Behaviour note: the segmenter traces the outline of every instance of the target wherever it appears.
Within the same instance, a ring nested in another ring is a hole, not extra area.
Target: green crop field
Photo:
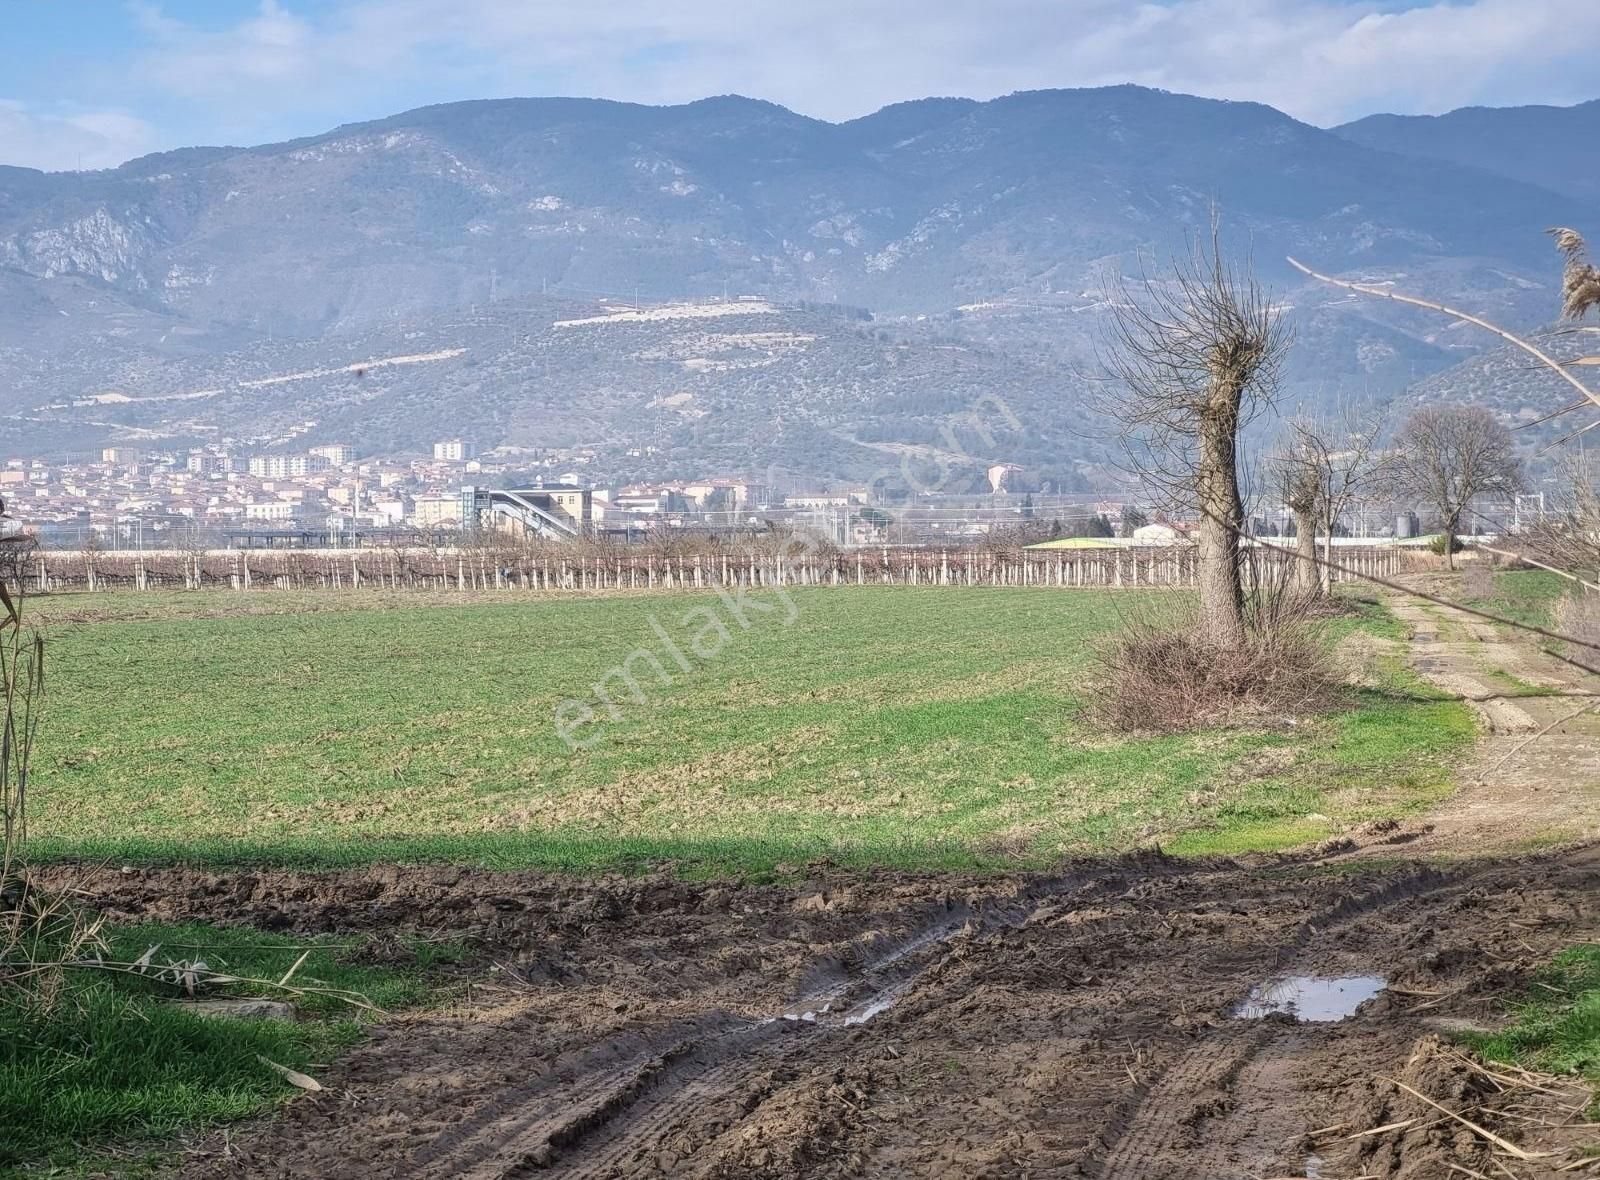
[[[32,793],[34,855],[324,865],[388,859],[600,869],[673,861],[685,872],[763,871],[824,856],[844,865],[969,866],[1036,864],[1066,852],[1112,850],[1153,843],[1191,853],[1281,847],[1321,837],[1350,822],[1423,808],[1449,790],[1452,757],[1471,743],[1474,725],[1464,705],[1434,699],[1387,655],[1345,709],[1321,718],[1248,729],[1133,738],[1098,733],[1082,714],[1094,677],[1093,643],[1151,600],[1125,592],[882,588],[762,592],[742,608],[712,594],[517,599],[460,603],[261,593],[63,598],[35,603],[48,634],[51,684]],[[1395,624],[1374,608],[1337,628],[1381,647]]]

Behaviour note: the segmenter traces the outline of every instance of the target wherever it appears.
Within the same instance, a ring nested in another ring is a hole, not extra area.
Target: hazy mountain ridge
[[[1553,191],[1592,202],[1600,198],[1600,157],[1594,149],[1600,144],[1600,99],[1570,107],[1532,106],[1509,108],[1470,107],[1435,116],[1374,115],[1333,129],[1342,137],[1371,148],[1466,166],[1536,184]]]
[[[80,273],[187,317],[312,332],[361,325],[390,313],[438,309],[548,284],[660,298],[735,288],[782,297],[834,298],[887,310],[936,310],[976,298],[1078,289],[1090,263],[1141,247],[1173,245],[1218,202],[1236,234],[1253,234],[1264,259],[1298,249],[1329,265],[1391,266],[1433,256],[1532,260],[1522,227],[1577,208],[1534,187],[1372,151],[1263,107],[1121,88],[1029,93],[977,104],[925,99],[839,126],[805,118],[768,103],[729,97],[662,109],[596,100],[498,100],[431,107],[277,146],[172,153],[101,174],[41,174],[12,169],[0,177],[0,263],[41,278]]]
[[[509,300],[535,307],[544,291],[635,301],[746,295],[869,306],[915,357],[925,384],[975,389],[967,347],[996,393],[1053,382],[1067,411],[1039,410],[1041,437],[1076,415],[1106,271],[1144,252],[1178,249],[1220,208],[1230,244],[1250,251],[1298,323],[1291,398],[1316,398],[1337,385],[1386,395],[1488,343],[1446,322],[1368,303],[1301,280],[1280,261],[1289,252],[1325,268],[1467,303],[1523,326],[1548,318],[1555,296],[1556,260],[1541,232],[1551,221],[1585,222],[1600,204],[1467,166],[1365,146],[1359,125],[1323,132],[1259,104],[1218,102],[1129,87],[1026,93],[990,101],[926,98],[832,125],[756,100],[726,96],[666,109],[587,99],[490,100],[425,108],[283,144],[164,152],[106,172],[49,174],[0,167],[0,412],[20,412],[13,447],[89,437],[81,411],[29,412],[114,390],[136,398],[163,391],[178,373],[203,385],[237,370],[258,352],[304,357],[307,369],[344,363],[374,340],[449,335],[439,327]],[[739,448],[772,454],[763,419],[829,424],[790,457],[838,444],[838,472],[862,467],[852,439],[883,410],[875,435],[923,431],[886,410],[904,400],[883,372],[868,375],[847,415],[836,387],[821,395],[833,416],[809,414],[807,387],[765,378],[818,365],[833,381],[859,361],[858,328],[816,334],[805,353],[718,375],[731,432],[620,430],[613,442],[666,439],[693,463],[736,462]],[[631,354],[597,355],[571,333],[539,342],[537,356],[572,384],[558,391],[503,384],[533,344],[505,350],[495,376],[453,392],[433,411],[420,401],[390,418],[330,417],[315,429],[415,448],[466,413],[489,445],[557,427],[561,400],[609,404],[613,393],[660,395]],[[271,437],[287,412],[279,402],[227,411],[211,406],[205,429]],[[95,418],[172,434],[188,429],[165,402]],[[469,338],[463,369],[485,362],[482,345]]]
[[[1600,417],[1600,408],[1574,410],[1546,423],[1538,420],[1578,401],[1581,395],[1570,384],[1525,351],[1503,343],[1418,382],[1399,398],[1393,412],[1397,419],[1418,406],[1439,401],[1469,402],[1485,406],[1519,431],[1519,441],[1534,447],[1542,447]],[[1559,325],[1528,333],[1527,338],[1560,363],[1600,355],[1600,329]],[[1572,368],[1576,380],[1600,394],[1590,365]]]

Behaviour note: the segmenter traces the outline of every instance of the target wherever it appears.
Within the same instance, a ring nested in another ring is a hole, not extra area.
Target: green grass
[[[994,867],[1041,863],[1064,852],[1111,851],[1158,841],[1191,853],[1281,847],[1319,837],[1347,821],[1425,807],[1448,789],[1450,761],[1473,740],[1467,708],[1435,699],[1391,659],[1385,684],[1359,694],[1352,709],[1293,727],[1123,739],[1096,732],[1082,715],[1093,672],[1092,645],[1155,596],[1023,589],[949,590],[894,587],[798,591],[792,603],[739,627],[714,595],[509,599],[495,604],[362,606],[363,599],[323,595],[312,613],[217,617],[240,595],[113,596],[108,618],[65,598],[42,603],[51,615],[52,694],[33,779],[35,854],[139,861],[270,862],[315,866],[394,860],[598,870],[673,861],[688,873],[765,873],[822,856],[848,866]],[[663,686],[637,661],[648,699],[641,706],[619,691],[620,718],[578,732],[591,748],[569,749],[553,721],[564,698],[594,702],[593,684],[639,647],[655,650],[674,682]],[[1369,605],[1333,628],[1393,638],[1388,614]],[[696,629],[709,651],[708,607],[729,633],[716,657],[702,660],[688,646]],[[683,672],[651,627],[654,619],[692,667]]]
[[[1551,968],[1543,972],[1528,1000],[1517,1010],[1514,1024],[1499,1033],[1471,1037],[1472,1043],[1488,1059],[1515,1063],[1533,1069],[1562,1074],[1577,1074],[1600,1086],[1600,944],[1572,948],[1558,956]],[[1591,1113],[1600,1118],[1600,1094]]]
[[[1365,587],[1342,583],[1334,587],[1335,598],[1345,613],[1329,621],[1333,639],[1338,639],[1358,629],[1372,636],[1398,644],[1406,642],[1409,638],[1409,628],[1387,608],[1380,599],[1371,595]]]
[[[1536,685],[1502,669],[1490,667],[1485,664],[1474,673],[1489,687],[1509,696],[1528,698],[1560,695],[1561,690],[1557,687]]]
[[[1303,740],[1316,747],[1315,757],[1281,775],[1262,776],[1217,809],[1215,817],[1179,834],[1167,847],[1173,853],[1231,855],[1254,850],[1285,848],[1325,838],[1339,825],[1413,814],[1445,799],[1453,788],[1453,762],[1475,740],[1476,724],[1467,708],[1420,681],[1396,654],[1379,657],[1375,684],[1358,692],[1355,707],[1313,722]]]
[[[1489,596],[1468,597],[1464,599],[1466,605],[1518,622],[1547,629],[1553,628],[1555,604],[1573,589],[1573,583],[1546,571],[1529,569],[1521,570],[1497,571],[1493,577],[1493,593]]]
[[[295,1023],[203,1018],[166,1003],[176,988],[135,976],[76,970],[67,974],[65,988],[47,1011],[10,1003],[0,1004],[0,1174],[13,1173],[21,1164],[49,1164],[75,1171],[92,1170],[109,1144],[152,1140],[264,1112],[296,1091],[257,1058],[315,1074],[339,1051],[359,1039],[367,1013],[324,995],[308,994],[297,1002],[301,1019]],[[105,960],[131,962],[159,942],[155,963],[203,959],[212,969],[248,977],[280,979],[307,946],[317,946],[296,971],[294,982],[356,991],[381,1008],[415,1007],[431,997],[433,971],[459,957],[459,947],[412,943],[413,959],[402,966],[372,966],[350,961],[335,942],[197,925],[135,925],[110,929]],[[228,988],[229,994],[283,995],[274,989],[244,985]]]

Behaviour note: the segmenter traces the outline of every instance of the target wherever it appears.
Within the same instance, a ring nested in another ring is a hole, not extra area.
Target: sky
[[[1132,82],[1206,96],[1263,102],[1324,127],[1379,111],[1429,115],[1467,105],[1570,104],[1600,97],[1600,4],[1595,0],[161,0],[0,0],[0,163],[52,169],[109,167],[140,154],[182,146],[274,142],[433,103],[507,96],[578,95],[667,104],[730,92],[772,100],[807,115],[836,121],[863,115],[889,103],[938,94],[988,98],[1018,90]]]

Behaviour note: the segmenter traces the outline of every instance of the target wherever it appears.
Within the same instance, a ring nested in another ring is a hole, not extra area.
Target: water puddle
[[[897,997],[893,996],[888,996],[874,1000],[846,1016],[844,1022],[846,1026],[865,1024],[877,1016],[891,1008]]]
[[[1231,1015],[1237,1018],[1254,1019],[1278,1013],[1287,1013],[1301,1022],[1336,1022],[1352,1016],[1360,1006],[1383,991],[1387,982],[1382,976],[1289,976],[1267,981],[1254,987],[1247,997],[1232,1010]]]
[[[865,1024],[890,1009],[897,1001],[907,985],[903,984],[879,993],[853,1008],[835,1014],[832,1001],[820,1008],[787,1012],[761,1023],[768,1023],[779,1018],[785,1021],[847,1027]]]

